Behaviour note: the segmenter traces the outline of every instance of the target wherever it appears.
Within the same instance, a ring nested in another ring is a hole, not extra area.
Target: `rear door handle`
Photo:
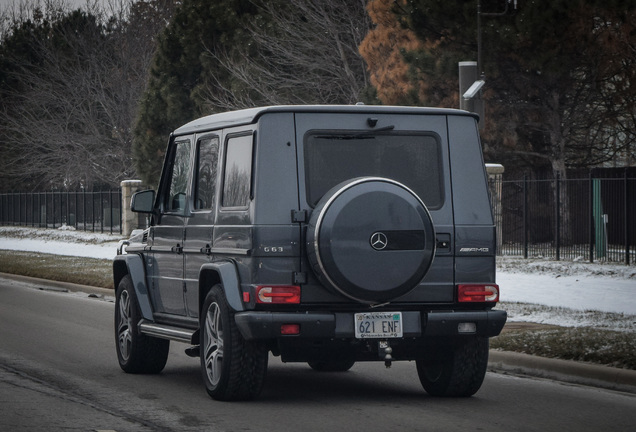
[[[176,244],[178,245],[172,247],[171,250],[174,253],[180,254],[183,253],[183,246],[179,244]]]

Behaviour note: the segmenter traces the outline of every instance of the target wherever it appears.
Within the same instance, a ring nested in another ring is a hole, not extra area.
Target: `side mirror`
[[[153,211],[155,199],[155,190],[145,190],[133,194],[131,201],[131,210],[135,212],[144,213],[152,213]]]

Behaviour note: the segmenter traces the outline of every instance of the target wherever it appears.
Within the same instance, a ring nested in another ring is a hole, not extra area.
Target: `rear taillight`
[[[256,286],[256,295],[257,303],[274,304],[300,304],[301,290],[299,286],[279,286],[267,285],[265,286]]]
[[[497,284],[461,284],[457,286],[458,292],[458,302],[499,302],[499,288]]]

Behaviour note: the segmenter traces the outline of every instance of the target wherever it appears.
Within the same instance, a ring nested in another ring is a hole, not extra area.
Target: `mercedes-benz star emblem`
[[[370,241],[372,248],[379,251],[384,249],[387,247],[388,241],[387,237],[384,233],[380,232],[375,232],[377,233],[372,234]]]

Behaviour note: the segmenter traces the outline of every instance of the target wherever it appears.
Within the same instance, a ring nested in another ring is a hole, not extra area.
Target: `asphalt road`
[[[266,386],[257,402],[223,403],[211,400],[203,389],[197,359],[188,358],[183,351],[185,345],[173,343],[167,367],[162,374],[155,376],[136,376],[124,374],[117,365],[113,333],[113,302],[84,295],[43,291],[25,283],[0,279],[0,431],[278,431],[464,431],[477,430],[500,431],[632,431],[636,422],[636,395],[541,380],[489,373],[481,390],[474,397],[465,399],[439,399],[428,397],[420,387],[414,363],[395,363],[391,369],[385,369],[383,363],[358,364],[347,373],[317,373],[304,364],[285,364],[271,357]]]

